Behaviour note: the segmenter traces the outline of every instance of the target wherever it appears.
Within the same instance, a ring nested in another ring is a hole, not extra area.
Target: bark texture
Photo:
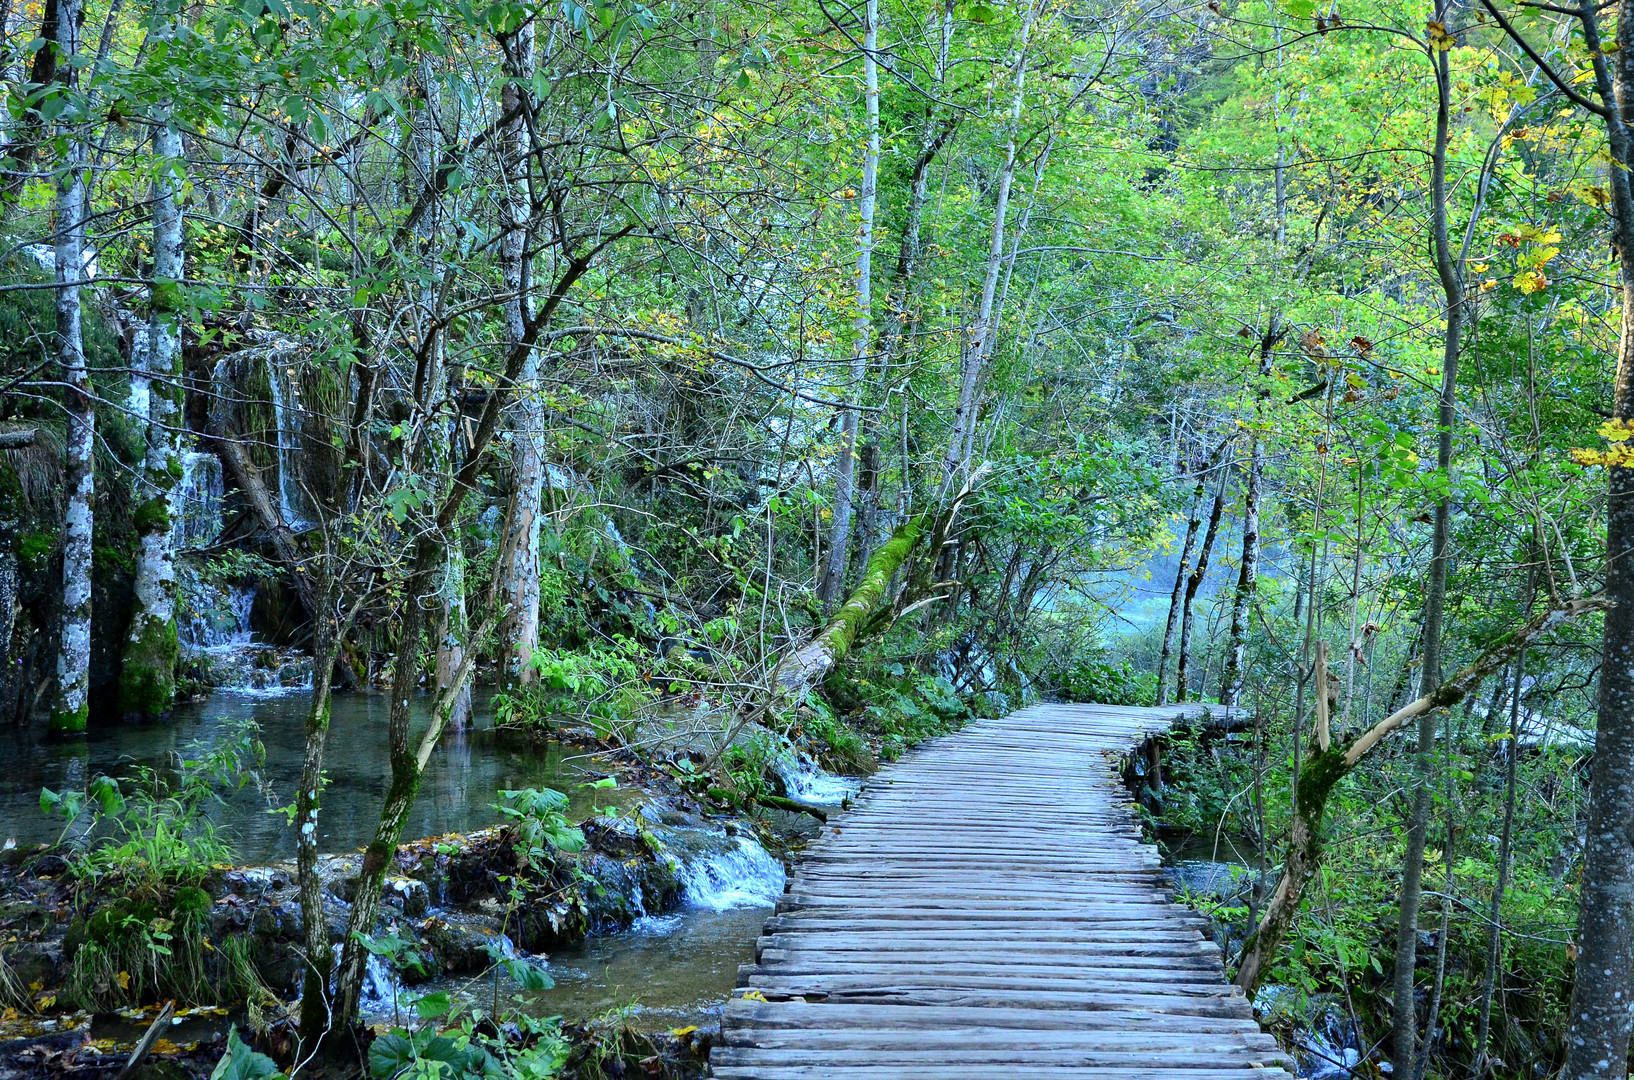
[[[131,626],[123,654],[119,691],[120,712],[128,719],[151,720],[168,714],[175,694],[175,671],[179,650],[176,616],[177,582],[171,521],[177,510],[174,497],[180,476],[181,382],[180,284],[185,276],[180,196],[185,162],[180,132],[163,117],[153,136],[156,171],[153,190],[154,283],[151,289],[146,358],[132,384],[144,383],[138,416],[146,421],[147,442],[141,489],[146,496],[134,515],[140,538]]]
[[[540,593],[539,535],[545,474],[541,450],[545,412],[539,396],[539,358],[536,350],[529,348],[518,378],[517,397],[512,409],[512,499],[505,548],[509,558],[501,569],[500,596],[504,614],[500,627],[502,658],[501,681],[507,684],[529,683],[537,676],[529,663],[538,644]],[[500,258],[507,298],[504,309],[505,338],[510,347],[521,341],[530,320],[531,265],[528,253],[532,213],[528,163],[530,95],[527,90],[536,63],[532,22],[501,38],[506,79],[502,92],[501,113],[510,118],[501,130],[501,155],[505,186],[505,231],[500,239]]]
[[[61,162],[56,202],[56,278],[57,356],[64,385],[64,404],[67,420],[64,480],[68,500],[63,535],[62,589],[62,625],[50,719],[51,731],[67,734],[84,732],[88,723],[91,614],[92,535],[95,501],[93,461],[95,420],[91,387],[83,348],[81,295],[85,266],[84,252],[86,204],[85,170],[87,150],[80,132],[69,124],[64,132],[65,161]],[[57,0],[55,55],[63,94],[78,91],[78,74],[73,62],[80,52],[81,0]]]

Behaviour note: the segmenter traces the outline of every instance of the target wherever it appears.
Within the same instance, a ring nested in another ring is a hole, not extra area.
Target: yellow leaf
[[[116,977],[119,985],[121,989],[129,989],[131,978],[128,972],[124,971],[120,971]]]
[[[757,990],[750,990],[743,994],[743,1000],[766,1002],[767,1000],[763,994]]]
[[[1525,295],[1531,295],[1540,291],[1547,287],[1548,281],[1544,274],[1537,270],[1524,270],[1513,277],[1512,284]]]
[[[1597,430],[1598,434],[1609,441],[1618,443],[1627,442],[1634,438],[1634,421],[1612,418],[1603,423]]]

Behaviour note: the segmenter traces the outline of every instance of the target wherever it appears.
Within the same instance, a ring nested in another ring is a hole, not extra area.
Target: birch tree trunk
[[[175,694],[175,668],[179,653],[176,619],[177,580],[171,519],[176,512],[176,486],[180,475],[181,381],[180,287],[185,276],[180,195],[186,168],[180,132],[171,124],[167,108],[160,115],[153,136],[155,175],[153,186],[154,281],[150,291],[150,318],[142,405],[148,431],[142,486],[148,497],[133,514],[140,540],[135,585],[135,603],[121,667],[119,693],[120,711],[127,719],[152,720],[168,714]],[[163,36],[173,36],[173,15]]]
[[[62,626],[49,728],[55,733],[74,734],[86,730],[88,711],[91,616],[92,531],[95,503],[93,460],[95,422],[92,393],[83,346],[81,312],[86,206],[85,168],[87,151],[81,132],[71,123],[64,132],[65,156],[58,166],[55,231],[57,350],[64,388],[67,423],[64,484],[68,500],[64,527],[62,577]],[[78,56],[82,0],[58,0],[55,45],[61,93],[72,95],[78,90],[78,73],[72,62]]]
[[[1014,94],[1006,128],[1005,156],[998,183],[993,226],[980,302],[975,325],[961,351],[961,373],[960,388],[944,464],[943,492],[952,490],[971,471],[969,458],[977,411],[977,391],[996,336],[993,318],[997,290],[1005,258],[1005,238],[1009,201],[1015,173],[1021,117],[1024,106],[1029,41],[1035,18],[1034,0],[1025,0],[1015,59]]]
[[[1190,575],[1190,563],[1202,525],[1208,478],[1218,465],[1229,440],[1226,440],[1210,457],[1199,471],[1188,516],[1187,526],[1165,626],[1157,674],[1158,680],[1155,703],[1158,708],[1166,704],[1168,662],[1174,648],[1187,581]]]
[[[504,613],[500,627],[501,681],[508,685],[533,682],[536,676],[529,662],[538,644],[540,592],[539,534],[544,475],[541,450],[544,413],[538,394],[539,361],[537,351],[529,349],[519,377],[516,400],[511,409],[512,505],[505,548],[511,555],[501,572],[500,598]],[[507,343],[520,342],[530,317],[531,267],[527,249],[531,228],[531,197],[528,166],[530,97],[527,87],[532,78],[535,60],[533,23],[529,22],[501,39],[506,77],[501,99],[501,114],[514,117],[503,126],[501,137],[502,172],[506,190],[505,229],[499,244],[505,291],[504,321]]]
[[[1182,601],[1180,639],[1176,675],[1176,701],[1183,702],[1188,699],[1189,688],[1188,684],[1194,619],[1195,598],[1207,574],[1212,551],[1223,515],[1226,478],[1222,477],[1212,507],[1196,566],[1186,580],[1185,592]]]
[[[1233,598],[1226,662],[1222,678],[1220,702],[1229,709],[1236,708],[1246,676],[1246,642],[1250,609],[1257,587],[1258,566],[1261,550],[1259,523],[1265,456],[1264,444],[1260,431],[1250,433],[1250,461],[1245,493],[1241,557],[1238,577]],[[1265,337],[1260,341],[1260,355],[1257,373],[1262,385],[1257,392],[1259,411],[1263,412],[1269,393],[1262,383],[1271,376],[1276,347],[1283,334],[1276,316],[1272,314]]]
[[[872,263],[880,145],[878,65],[876,55],[879,16],[877,0],[866,0],[864,33],[862,46],[867,137],[859,205],[860,223],[858,233],[856,297],[857,312],[853,322],[854,341],[850,377],[842,423],[840,455],[836,464],[835,492],[827,563],[817,591],[825,612],[831,609],[844,586],[853,511],[860,405],[866,380],[872,335],[871,307]]]

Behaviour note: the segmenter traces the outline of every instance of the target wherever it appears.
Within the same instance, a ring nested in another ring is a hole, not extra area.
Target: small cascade
[[[275,351],[268,359],[268,381],[273,402],[277,435],[278,483],[281,517],[290,528],[301,528],[310,524],[310,517],[306,512],[306,498],[299,485],[298,471],[301,406],[295,372]]]
[[[360,1010],[364,1015],[382,1016],[393,1014],[397,1001],[397,992],[393,975],[383,957],[370,953],[365,957],[365,969],[359,1004]],[[336,943],[332,948],[333,956],[332,971],[338,974],[342,953],[342,946]],[[335,990],[331,976],[331,994]]]
[[[740,835],[734,838],[713,834],[714,842],[701,845],[689,858],[682,860],[683,900],[688,907],[718,911],[742,907],[774,907],[784,891],[786,875],[784,866],[751,837]]]
[[[255,595],[254,587],[212,585],[192,566],[182,566],[178,571],[180,602],[178,614],[178,636],[184,650],[199,651],[249,647],[254,644],[249,622]]]
[[[826,773],[814,763],[802,756],[798,761],[780,767],[779,774],[791,799],[819,806],[840,806],[857,794],[861,786],[861,780]]]
[[[254,585],[215,582],[188,559],[178,563],[178,635],[182,657],[190,670],[191,677],[204,686],[244,693],[277,694],[311,688],[311,659],[295,650],[278,648],[256,642],[250,623],[256,592]]]
[[[218,458],[213,454],[189,450],[181,454],[182,475],[175,487],[171,528],[172,542],[178,551],[207,547],[215,541],[221,531],[224,490],[221,466]]]

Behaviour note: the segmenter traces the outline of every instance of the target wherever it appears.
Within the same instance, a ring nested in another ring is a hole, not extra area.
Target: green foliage
[[[577,853],[584,848],[586,841],[582,830],[570,823],[564,813],[569,803],[567,795],[552,789],[501,790],[499,794],[503,801],[494,807],[511,826],[523,866],[552,865],[557,853]]]
[[[211,1074],[210,1080],[283,1080],[284,1076],[270,1057],[252,1050],[239,1036],[235,1025],[229,1028],[226,1052]]]
[[[1117,663],[1104,656],[1084,657],[1058,673],[1052,680],[1061,699],[1067,701],[1132,706],[1151,706],[1155,701],[1157,682],[1155,672],[1137,671],[1127,658]]]
[[[222,795],[256,781],[265,756],[253,723],[242,722],[212,743],[192,745],[174,768],[138,767],[125,782],[104,775],[92,779],[84,792],[41,790],[41,810],[64,820],[64,837],[74,830],[93,839],[87,854],[70,862],[71,872],[83,889],[117,891],[129,896],[156,898],[173,888],[199,885],[212,865],[230,860],[230,848],[207,816],[210,807],[222,801]]]
[[[604,733],[633,718],[657,696],[649,686],[641,647],[631,639],[621,637],[610,643],[597,643],[584,651],[542,648],[535,650],[529,664],[536,681],[518,685],[495,695],[495,723],[502,727],[534,727],[550,729],[586,721]]]

